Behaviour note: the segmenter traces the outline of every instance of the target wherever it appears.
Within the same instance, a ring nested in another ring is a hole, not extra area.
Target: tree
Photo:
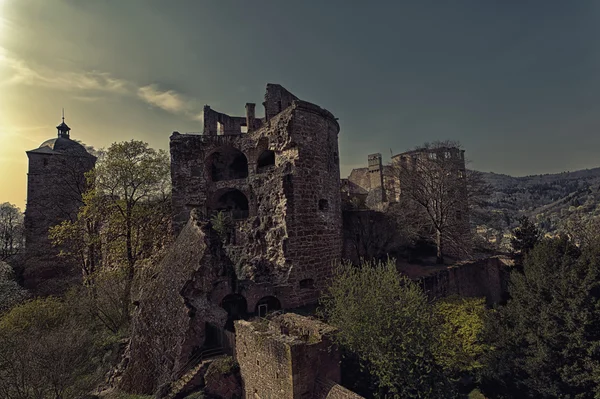
[[[25,300],[28,295],[27,291],[19,285],[15,279],[13,268],[5,262],[0,261],[0,315],[9,310],[14,306]]]
[[[437,320],[431,304],[419,286],[397,272],[393,259],[385,263],[365,262],[359,268],[348,263],[338,265],[326,295],[321,300],[322,311],[329,323],[339,328],[337,339],[342,348],[358,357],[362,367],[375,377],[378,393],[381,397],[396,398],[446,398],[453,397],[453,387],[444,374],[441,366],[437,364],[434,353],[437,342]]]
[[[478,372],[482,367],[482,357],[490,348],[483,340],[484,326],[486,311],[485,298],[466,298],[455,296],[446,298],[435,303],[435,312],[439,318],[440,334],[439,345],[435,351],[437,363],[441,365],[449,376],[456,378]]]
[[[5,260],[14,255],[24,247],[24,236],[23,215],[19,208],[9,203],[0,204],[0,261]]]
[[[119,301],[122,305],[122,314],[128,319],[132,287],[138,265],[141,260],[149,258],[168,242],[170,237],[170,162],[166,151],[149,148],[147,143],[132,140],[113,144],[100,156],[95,169],[88,173],[88,179],[91,189],[84,196],[84,205],[80,210],[76,221],[64,223],[53,229],[51,235],[55,244],[67,249],[62,254],[76,258],[82,266],[82,270],[91,278],[98,273],[100,268],[121,269],[124,283],[122,297]]]
[[[390,168],[391,173],[398,180],[400,191],[400,197],[406,198],[422,211],[421,214],[427,224],[436,244],[437,250],[437,263],[443,263],[445,254],[450,251],[460,256],[468,255],[470,251],[470,231],[469,214],[470,208],[474,206],[487,190],[480,173],[465,169],[465,162],[458,142],[444,141],[425,144],[408,153],[402,154],[394,160]]]
[[[98,382],[103,370],[98,368],[101,362],[98,349],[94,344],[93,331],[84,313],[79,313],[71,305],[76,302],[76,297],[67,302],[50,297],[30,301],[15,307],[0,318],[0,397],[10,399],[27,399],[31,398],[50,399],[61,399],[80,398]]]
[[[514,252],[525,255],[528,252],[534,248],[541,238],[541,233],[530,219],[525,216],[518,219],[519,225],[513,232],[514,237],[511,240],[511,244]]]
[[[484,393],[492,397],[510,398],[515,397],[558,398],[600,398],[600,251],[598,247],[577,247],[566,237],[554,239],[543,239],[525,257],[523,273],[511,273],[509,291],[511,298],[505,307],[497,310],[486,326],[487,338],[495,349],[486,356],[483,382]]]

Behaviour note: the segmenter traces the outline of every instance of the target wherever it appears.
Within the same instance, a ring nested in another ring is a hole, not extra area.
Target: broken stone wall
[[[152,393],[160,386],[180,377],[185,370],[192,355],[204,345],[206,322],[218,326],[223,326],[227,318],[227,312],[209,299],[224,287],[229,292],[233,274],[233,267],[224,253],[218,240],[208,226],[193,215],[173,245],[158,264],[143,270],[139,284],[141,291],[135,300],[137,304],[133,318],[128,364],[120,382],[120,388],[128,392],[141,393]]]
[[[293,314],[283,314],[270,320],[262,319],[252,322],[236,321],[237,347],[237,354],[247,399],[257,397],[266,398],[311,398],[317,391],[317,379],[321,378],[338,383],[340,379],[340,357],[336,347],[332,344],[331,335],[334,330],[332,327],[313,319]]]
[[[496,304],[501,302],[504,298],[507,291],[508,274],[511,263],[509,259],[502,257],[492,257],[487,259],[465,262],[452,266],[433,275],[422,278],[421,283],[424,289],[431,298],[441,298],[453,295],[458,295],[464,297],[485,297],[489,304]]]

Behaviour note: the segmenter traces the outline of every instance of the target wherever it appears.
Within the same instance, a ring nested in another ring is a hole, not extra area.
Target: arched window
[[[259,317],[264,317],[268,313],[277,310],[281,310],[281,303],[276,297],[272,296],[268,296],[261,298],[258,302],[256,306],[256,312]]]
[[[228,189],[220,189],[212,195],[207,205],[209,213],[217,212],[221,211],[229,214],[234,220],[247,218],[249,215],[249,206],[247,197],[240,191],[236,189]]]
[[[225,180],[239,179],[248,177],[248,162],[246,157],[242,152],[235,148],[231,147],[221,147],[207,157],[205,163],[211,179],[213,182]]]
[[[275,164],[275,155],[274,151],[268,150],[264,150],[258,158],[257,161],[257,173],[263,173],[274,166]]]

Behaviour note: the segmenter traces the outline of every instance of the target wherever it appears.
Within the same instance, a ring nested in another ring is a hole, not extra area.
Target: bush
[[[397,272],[394,260],[384,263],[364,262],[358,267],[346,263],[338,266],[327,293],[322,299],[322,312],[331,324],[338,327],[337,341],[342,348],[358,358],[361,367],[373,376],[378,395],[390,398],[450,398],[455,396],[453,387],[440,365],[436,361],[435,351],[438,346],[438,319],[428,298],[417,284]]]
[[[96,343],[97,337],[93,322],[86,310],[76,307],[77,298],[72,295],[63,300],[52,297],[32,300],[17,306],[0,318],[0,397],[10,398],[14,397],[57,398],[67,399],[80,397],[97,383],[102,375],[102,352]]]

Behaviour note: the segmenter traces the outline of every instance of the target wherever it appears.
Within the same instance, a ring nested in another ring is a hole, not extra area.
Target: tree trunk
[[[442,264],[444,263],[444,259],[442,249],[442,235],[440,230],[436,228],[436,244],[437,248],[436,263],[438,264]]]

